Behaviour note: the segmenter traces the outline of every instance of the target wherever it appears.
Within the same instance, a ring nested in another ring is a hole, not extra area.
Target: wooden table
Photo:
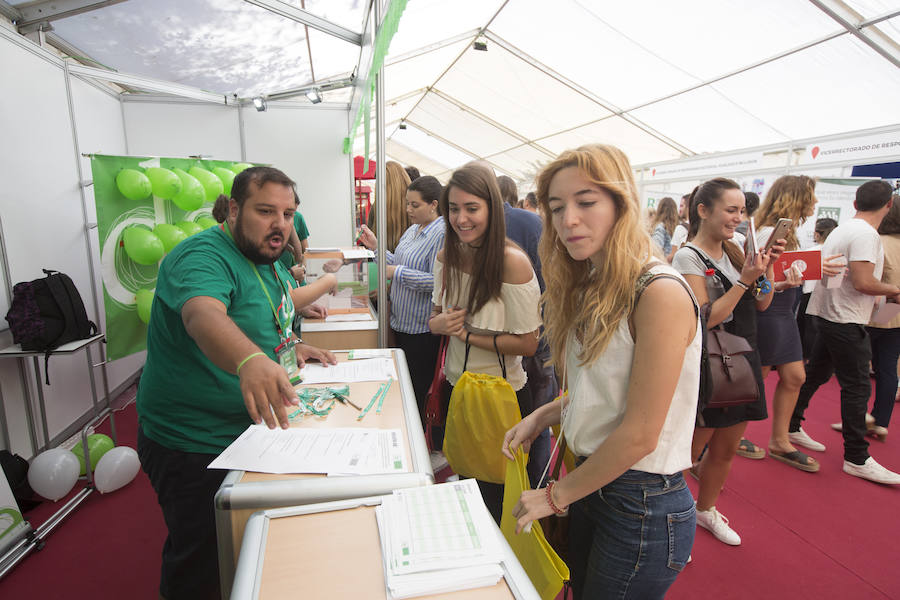
[[[379,535],[374,507],[381,503],[381,497],[368,497],[304,506],[269,510],[256,513],[248,522],[231,593],[231,600],[276,600],[301,597],[311,599],[326,598],[330,600],[388,599]],[[490,521],[503,549],[503,579],[493,586],[420,597],[424,599],[477,600],[540,600],[538,594],[496,525]]]
[[[364,428],[401,429],[405,443],[406,461],[410,468],[407,473],[331,477],[315,474],[272,474],[238,471],[229,471],[215,497],[215,508],[221,588],[224,595],[230,589],[246,523],[254,512],[266,509],[385,494],[395,489],[433,484],[433,474],[416,401],[403,350],[391,349],[399,380],[392,383],[384,400],[381,415],[372,409],[361,421],[357,421],[358,411],[348,406],[336,403],[328,418],[306,417],[292,427],[331,428],[357,427]],[[350,399],[364,408],[382,382],[350,383]],[[336,353],[339,361],[347,361],[347,352]],[[295,387],[321,387],[329,384],[301,385]]]

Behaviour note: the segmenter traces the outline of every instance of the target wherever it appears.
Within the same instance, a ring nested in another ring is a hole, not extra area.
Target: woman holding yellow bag
[[[444,448],[451,466],[459,475],[478,478],[484,501],[499,524],[502,506],[504,467],[501,460],[496,469],[467,460],[463,469],[458,466],[483,449],[488,460],[498,456],[492,450],[500,444],[505,431],[519,416],[494,415],[498,423],[505,420],[499,428],[482,428],[484,421],[471,423],[485,434],[480,443],[460,446],[459,441],[471,433],[470,427],[454,427],[461,410],[460,392],[464,387],[479,388],[481,398],[490,401],[493,394],[498,405],[514,394],[512,409],[518,414],[516,403],[527,410],[531,401],[521,357],[533,355],[537,347],[540,318],[538,306],[541,292],[528,256],[506,237],[502,197],[493,171],[482,163],[469,163],[453,173],[441,196],[440,211],[446,221],[445,244],[434,263],[434,309],[429,324],[432,333],[449,336],[445,365],[445,375],[450,385],[461,389],[452,391]],[[500,477],[489,475],[496,470]]]
[[[701,340],[697,306],[682,277],[652,254],[650,237],[641,223],[639,199],[627,157],[613,146],[590,145],[564,152],[539,174],[537,195],[546,215],[540,253],[547,283],[543,302],[546,331],[557,370],[566,373],[569,394],[561,402],[544,405],[507,432],[502,450],[511,461],[516,448],[527,448],[543,429],[562,422],[563,433],[577,458],[575,470],[543,489],[524,491],[512,512],[517,521],[517,532],[536,519],[570,510],[569,561],[575,598],[661,598],[689,559],[695,531],[695,507],[680,471],[689,467],[698,393]]]

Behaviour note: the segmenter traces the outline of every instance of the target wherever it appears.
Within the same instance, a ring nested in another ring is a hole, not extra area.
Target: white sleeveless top
[[[465,321],[467,330],[475,334],[489,335],[502,333],[521,334],[537,330],[541,324],[539,304],[540,290],[536,276],[532,274],[531,280],[523,284],[502,283],[500,298],[491,299],[476,313],[467,315]],[[500,361],[495,351],[471,346],[466,369],[472,372],[502,376]],[[465,343],[454,337],[449,341],[445,363],[445,377],[454,386],[463,372],[465,352]],[[435,284],[432,299],[436,306],[466,306],[471,282],[469,274],[461,271],[460,288],[451,299],[439,284]],[[527,383],[527,376],[521,363],[521,356],[500,354],[504,358],[507,371],[506,379],[515,391],[519,391]],[[439,283],[443,278],[443,263],[436,258],[433,265],[434,281]]]
[[[566,361],[568,373],[570,402],[563,418],[563,431],[575,456],[589,457],[622,422],[625,414],[628,388],[634,354],[634,341],[629,330],[628,319],[623,317],[604,352],[592,363],[580,366],[578,356],[583,348],[572,333],[567,342]],[[699,372],[702,343],[702,333],[698,317],[695,336],[686,350],[679,379],[655,450],[629,468],[659,474],[672,474],[691,466],[691,443],[695,424],[699,382]],[[670,265],[656,264],[650,270],[652,274],[665,273],[683,279]]]

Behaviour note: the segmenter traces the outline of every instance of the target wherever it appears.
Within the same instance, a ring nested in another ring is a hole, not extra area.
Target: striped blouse
[[[412,225],[404,232],[394,252],[386,252],[386,261],[388,265],[397,265],[392,280],[390,294],[391,304],[390,327],[396,331],[415,334],[429,332],[428,322],[432,308],[432,293],[434,282],[432,271],[437,252],[443,247],[445,231],[444,218],[438,217],[420,230],[420,225]]]

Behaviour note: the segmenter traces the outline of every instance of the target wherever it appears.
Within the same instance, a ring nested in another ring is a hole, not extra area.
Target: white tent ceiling
[[[900,113],[900,0],[564,0],[409,0],[385,64],[387,156],[443,178],[454,168],[476,157],[521,181],[529,181],[540,165],[564,149],[588,142],[610,142],[623,148],[635,165],[896,124]],[[359,46],[276,13],[272,7],[301,8],[332,23],[336,29],[360,33],[370,0],[136,0],[104,2],[69,0],[26,2],[8,2],[21,11],[69,5],[88,5],[92,10],[52,21],[53,34],[97,63],[113,69],[241,97],[268,94],[349,76],[359,62]],[[352,88],[324,93],[326,102],[349,102]],[[486,42],[487,52],[474,49],[474,40]],[[361,128],[353,150],[362,151]]]

